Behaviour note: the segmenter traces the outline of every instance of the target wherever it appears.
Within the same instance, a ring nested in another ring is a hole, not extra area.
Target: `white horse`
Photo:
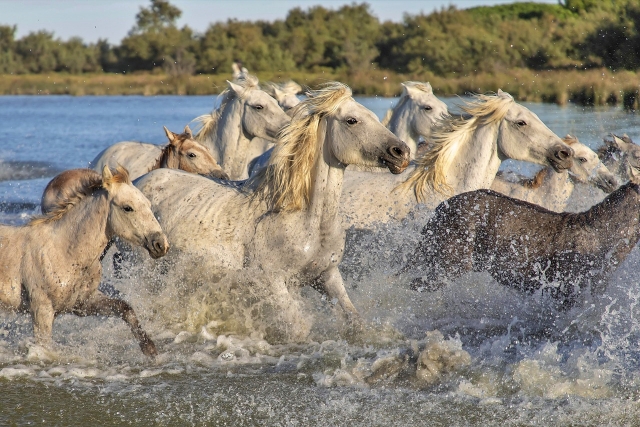
[[[310,285],[338,303],[346,315],[350,326],[356,329],[360,326],[360,318],[347,293],[338,267],[343,255],[345,236],[339,215],[340,195],[346,165],[385,166],[393,173],[401,173],[409,164],[409,151],[406,145],[381,124],[375,114],[353,100],[350,88],[339,83],[332,83],[319,90],[311,91],[308,98],[296,107],[291,124],[283,130],[267,168],[259,175],[241,187],[223,184],[173,170],[157,170],[140,178],[136,184],[151,200],[153,208],[172,242],[171,262],[175,265],[182,264],[187,271],[199,268],[209,272],[211,278],[240,284],[243,300],[254,298],[257,286],[267,289],[266,294],[275,301],[276,307],[268,320],[276,331],[273,335],[266,331],[271,338],[304,339],[308,333],[308,321],[290,295],[290,287]],[[238,279],[232,280],[238,273],[251,271],[253,285]]]
[[[220,96],[222,100],[219,108],[194,120],[202,125],[195,138],[209,150],[214,158],[231,179],[243,179],[247,177],[247,165],[250,160],[264,152],[264,143],[254,147],[251,143],[254,138],[271,141],[275,141],[277,134],[290,120],[274,99],[258,87],[258,79],[252,76],[237,82],[228,82],[228,87]],[[151,144],[136,142],[121,142],[109,147],[97,156],[90,164],[91,169],[98,170],[105,165],[112,167],[119,164],[129,168],[143,169],[142,165],[147,166],[143,173],[148,171],[160,154],[161,147]]]
[[[541,169],[533,179],[520,179],[515,182],[507,180],[504,174],[499,173],[492,184],[491,189],[511,197],[526,201],[546,208],[556,212],[564,212],[576,183],[590,184],[600,189],[606,193],[610,193],[616,189],[618,185],[616,178],[600,160],[595,152],[588,147],[578,141],[576,137],[568,135],[562,140],[574,149],[574,162],[570,169],[557,173],[550,167]]]
[[[81,175],[81,182],[72,183],[68,181],[69,186],[58,193],[57,205],[45,216],[32,220],[29,224],[19,227],[0,225],[0,307],[31,313],[36,342],[47,345],[51,342],[54,317],[60,314],[71,313],[81,316],[97,315],[120,316],[130,327],[144,354],[154,356],[157,352],[154,344],[141,327],[132,308],[124,301],[107,297],[98,290],[102,270],[99,258],[108,241],[117,236],[132,244],[144,247],[153,258],[163,257],[170,246],[151,210],[149,201],[131,184],[125,169],[119,169],[115,175],[106,166],[101,176]]]
[[[370,228],[374,223],[403,218],[420,203],[434,207],[447,197],[464,192],[490,187],[503,160],[508,158],[553,167],[557,170],[567,169],[572,166],[573,150],[556,135],[531,111],[515,102],[509,94],[499,90],[496,95],[479,95],[460,107],[469,117],[445,117],[431,136],[433,147],[416,161],[416,168],[394,177],[355,171],[350,173],[344,184],[341,211],[345,217],[347,226],[351,225],[361,228]]]
[[[408,81],[402,83],[403,89],[401,97],[395,107],[388,112],[382,122],[386,126],[409,146],[412,160],[417,157],[418,147],[421,138],[428,142],[430,140],[432,131],[442,118],[449,115],[446,104],[440,100],[434,95],[430,83]]]

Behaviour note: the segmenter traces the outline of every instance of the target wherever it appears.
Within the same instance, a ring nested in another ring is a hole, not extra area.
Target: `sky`
[[[44,29],[53,32],[55,36],[65,40],[74,36],[79,36],[86,42],[96,42],[99,38],[106,39],[113,44],[118,44],[135,23],[135,16],[141,8],[148,6],[149,0],[0,0],[0,25],[17,25],[17,39],[22,37],[30,32]],[[311,6],[320,4],[325,7],[334,9],[353,2],[342,0],[170,0],[170,3],[182,10],[182,16],[178,22],[179,26],[187,25],[199,32],[204,32],[210,23],[234,18],[240,20],[267,20],[284,19],[291,8],[298,7],[305,9]],[[415,14],[422,12],[427,13],[452,5],[460,9],[484,5],[514,3],[514,0],[367,0],[374,14],[381,20],[401,21],[404,13]],[[558,0],[536,0],[540,3],[558,4]]]

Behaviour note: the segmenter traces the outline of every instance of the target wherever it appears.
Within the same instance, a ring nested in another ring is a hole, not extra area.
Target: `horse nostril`
[[[405,150],[401,147],[396,146],[392,146],[389,150],[389,153],[394,157],[399,158],[403,158],[405,155]]]
[[[560,160],[565,160],[570,157],[571,157],[572,153],[567,150],[563,149],[561,149],[556,152],[556,157]]]

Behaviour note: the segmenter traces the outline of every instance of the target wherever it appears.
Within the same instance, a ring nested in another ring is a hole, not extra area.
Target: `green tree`
[[[193,73],[195,66],[195,55],[194,50],[196,46],[192,30],[186,26],[181,29],[177,28],[176,21],[181,15],[181,11],[164,0],[151,0],[151,6],[147,8],[142,8],[136,16],[136,24],[116,50],[121,64],[122,69],[131,71],[138,70],[150,70],[164,67],[166,70],[189,74]]]
[[[0,26],[0,73],[16,73],[21,71],[21,64],[20,60],[16,54],[15,49],[16,44],[15,39],[16,26]]]
[[[55,70],[57,66],[57,58],[58,42],[53,39],[53,33],[42,30],[37,32],[30,33],[16,42],[16,52],[21,58],[25,71],[33,73],[51,72]]]

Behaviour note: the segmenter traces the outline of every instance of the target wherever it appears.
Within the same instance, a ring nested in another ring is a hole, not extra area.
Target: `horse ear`
[[[429,93],[433,94],[433,89],[430,83],[431,82],[427,82],[423,85],[425,86],[425,91]]]
[[[227,80],[228,86],[238,97],[241,97],[244,91],[244,88],[240,85],[233,82]]]
[[[171,131],[165,126],[163,126],[163,128],[168,139],[170,143],[173,143],[175,139],[175,134]]]
[[[497,96],[502,98],[506,98],[513,99],[513,98],[509,93],[505,92],[500,89],[498,89]]]
[[[193,139],[193,135],[191,130],[188,125],[186,125],[183,132],[185,135],[186,133],[189,139]]]
[[[401,84],[403,87],[403,96],[405,93],[408,97],[413,99],[417,92],[416,88],[412,86],[405,83],[401,83]]]
[[[282,100],[285,96],[285,93],[281,90],[278,88],[274,86],[273,89],[274,93],[274,97],[278,102]]]
[[[113,183],[113,175],[108,165],[103,166],[102,175],[102,187],[108,191],[110,191],[111,188]]]

